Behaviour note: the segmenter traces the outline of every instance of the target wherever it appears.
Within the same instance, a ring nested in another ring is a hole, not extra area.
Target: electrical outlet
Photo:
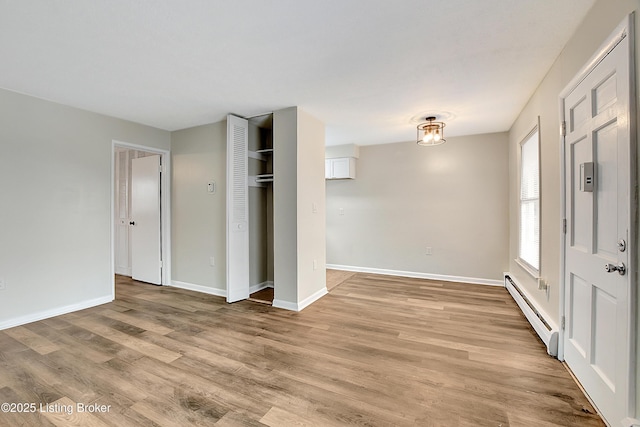
[[[432,255],[432,247],[427,247],[426,250],[426,255]]]
[[[313,202],[315,203],[312,203],[312,213],[317,213],[318,211],[317,203]]]
[[[344,215],[344,208],[339,208],[339,215],[342,215],[340,216]]]
[[[211,255],[209,262],[211,267],[215,266],[215,258],[212,256]]]
[[[6,283],[4,279],[0,278],[0,290],[5,290],[6,288]]]
[[[317,270],[317,260],[314,259],[313,262],[313,270]]]

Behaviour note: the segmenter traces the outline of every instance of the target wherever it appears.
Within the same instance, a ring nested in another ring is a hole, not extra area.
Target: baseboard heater
[[[558,332],[557,328],[552,327],[548,321],[544,318],[527,297],[526,295],[509,275],[505,275],[505,286],[508,291],[540,338],[546,346],[548,354],[557,358],[558,350]]]

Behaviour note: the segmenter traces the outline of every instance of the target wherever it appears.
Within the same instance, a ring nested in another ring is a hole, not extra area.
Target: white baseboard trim
[[[274,299],[272,305],[274,307],[299,312],[328,293],[326,286],[321,289],[305,299],[300,302],[296,303],[291,302],[282,300]]]
[[[640,427],[640,421],[639,419],[631,418],[626,418],[622,420],[621,423],[623,427]]]
[[[193,284],[186,282],[176,281],[172,281],[170,286],[179,288],[208,294],[217,296],[226,297],[227,293],[225,289],[213,288],[205,286]],[[250,286],[250,293],[256,292],[266,288],[274,288],[274,285],[273,281],[266,281],[261,283]]]
[[[85,301],[78,303],[56,308],[42,311],[4,321],[0,323],[0,330],[2,330],[42,320],[82,310],[111,302],[115,299],[112,294],[107,296],[101,297]]]
[[[227,293],[225,289],[213,288],[205,286],[193,284],[185,282],[177,281],[171,281],[171,286],[178,288],[199,292],[203,293],[217,296],[226,297]]]
[[[300,311],[297,303],[294,303],[282,300],[276,299],[274,298],[272,305],[274,307],[292,311]]]
[[[251,294],[267,288],[274,288],[274,282],[272,281],[266,281],[258,284],[252,285],[250,287],[249,293]]]
[[[536,306],[534,301],[527,293],[523,286],[518,283],[516,279],[505,273],[505,286],[529,322],[540,338],[547,347],[548,354],[555,357],[558,355],[558,348],[559,328],[553,323],[545,312]]]
[[[478,284],[504,287],[504,281],[499,280],[476,278],[458,276],[442,275],[418,272],[392,270],[388,269],[371,268],[365,267],[350,266],[331,264],[327,264],[326,268],[331,269],[356,272],[376,274],[415,278],[420,278],[432,280]]]

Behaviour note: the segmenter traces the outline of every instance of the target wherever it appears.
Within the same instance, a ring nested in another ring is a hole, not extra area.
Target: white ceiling
[[[0,0],[0,87],[76,107],[169,130],[175,130],[218,121],[230,112],[248,116],[296,105],[322,120],[327,125],[327,145],[354,143],[363,145],[405,141],[415,139],[414,115],[448,114],[446,136],[507,131],[595,0],[188,0]]]

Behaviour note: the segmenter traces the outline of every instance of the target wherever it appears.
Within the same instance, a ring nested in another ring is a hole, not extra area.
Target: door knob
[[[135,225],[135,221],[131,221],[130,220],[129,225],[133,225],[131,226]]]
[[[620,275],[624,275],[626,271],[626,267],[625,267],[624,263],[621,262],[617,265],[611,264],[609,263],[605,265],[605,270],[610,273],[617,271]]]

